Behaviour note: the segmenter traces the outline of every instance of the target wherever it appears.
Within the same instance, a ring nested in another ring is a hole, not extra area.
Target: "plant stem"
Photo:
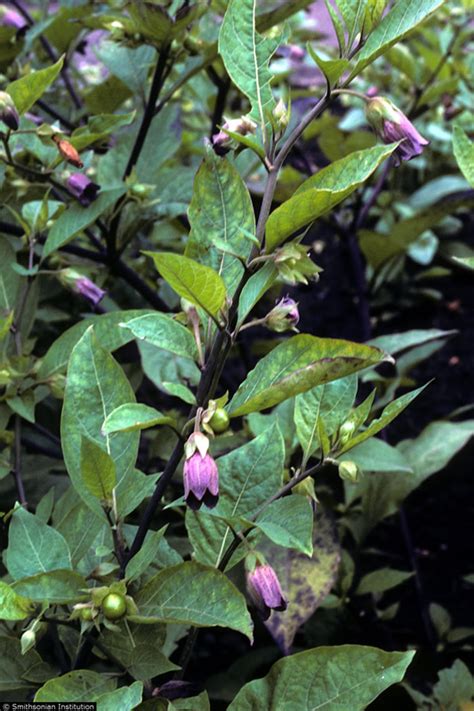
[[[332,90],[331,95],[338,95],[345,94],[353,96],[358,98],[362,100],[366,103],[370,102],[370,97],[369,97],[361,92],[354,90],[343,88],[339,88],[341,89],[336,89]]]

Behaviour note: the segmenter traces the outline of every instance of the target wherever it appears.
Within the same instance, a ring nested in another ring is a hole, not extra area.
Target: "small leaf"
[[[164,570],[153,576],[135,596],[135,601],[139,609],[140,616],[157,622],[191,624],[200,627],[222,626],[240,631],[252,641],[252,622],[246,607],[245,599],[223,573],[215,569],[190,561]]]
[[[7,88],[7,92],[13,100],[19,114],[23,114],[29,110],[33,105],[43,94],[56,78],[61,70],[64,62],[64,57],[61,57],[56,63],[40,71],[30,71],[23,77],[9,84]]]
[[[341,202],[369,178],[381,163],[392,154],[397,144],[392,144],[381,146],[377,146],[352,153],[322,169],[303,183],[292,197],[271,213],[266,226],[266,251],[271,252],[289,236],[331,210],[335,206]]]
[[[440,7],[444,4],[444,0],[425,0],[415,3],[411,0],[399,0],[369,36],[362,50],[357,53],[355,66],[351,74],[351,78],[360,73],[362,69],[382,54],[394,44],[399,41]]]
[[[43,250],[43,259],[72,240],[77,234],[91,225],[126,192],[126,187],[121,187],[102,191],[96,201],[86,208],[76,203],[71,204],[57,219],[50,230],[45,244]]]
[[[347,59],[340,58],[336,59],[329,59],[325,60],[320,57],[308,42],[307,48],[310,55],[324,75],[330,88],[334,87],[350,63]]]
[[[318,338],[307,334],[300,334],[285,341],[272,350],[268,355],[261,359],[237,390],[228,407],[229,414],[234,417],[266,409],[288,398],[311,389],[315,386],[344,377],[362,369],[379,364],[385,357],[382,351],[371,347],[342,340]]]
[[[166,530],[166,525],[158,531],[148,531],[147,535],[141,548],[138,552],[129,562],[126,569],[126,579],[130,581],[139,577],[155,559],[160,543]]]
[[[282,547],[296,550],[308,556],[312,556],[313,550],[312,534],[313,528],[313,512],[311,504],[305,496],[287,496],[274,502],[265,508],[255,521],[255,526],[261,530],[270,540]]]
[[[398,398],[385,407],[380,417],[370,423],[366,429],[351,439],[339,450],[338,454],[341,454],[351,449],[358,444],[368,439],[376,434],[383,429],[399,415],[428,385],[427,384]]]
[[[154,260],[157,269],[161,275],[178,294],[216,318],[225,304],[226,294],[225,284],[220,276],[212,269],[184,256],[176,254],[160,252],[144,252]]]
[[[110,434],[116,432],[125,432],[145,429],[159,425],[171,425],[175,424],[174,418],[166,416],[154,408],[140,403],[127,403],[120,406],[110,413],[104,421],[102,428],[103,434]]]
[[[455,125],[453,131],[453,149],[455,158],[462,173],[471,186],[474,187],[474,142],[470,141],[464,130],[459,126]]]
[[[389,568],[382,568],[366,575],[361,579],[357,588],[355,594],[360,595],[369,594],[379,594],[399,585],[408,579],[413,576],[413,572],[401,571]]]
[[[241,325],[255,305],[258,303],[261,298],[274,284],[278,276],[278,272],[273,263],[268,263],[249,278],[242,290],[239,301],[238,316],[238,324]]]
[[[26,618],[31,614],[33,607],[30,599],[21,595],[6,583],[0,580],[0,619],[12,621],[22,620]]]
[[[114,462],[110,455],[94,442],[86,437],[81,437],[81,461],[80,465],[83,482],[89,492],[99,499],[105,501],[109,500],[112,496],[113,489],[116,485],[116,471]]]
[[[167,659],[162,650],[166,635],[165,625],[155,624],[140,625],[127,622],[127,626],[120,624],[119,630],[104,630],[102,640],[106,648],[111,654],[129,673],[133,678],[144,681],[180,668]]]
[[[415,652],[395,652],[389,653],[372,647],[353,645],[344,645],[339,647],[319,647],[284,658],[275,663],[266,677],[250,682],[243,687],[229,707],[227,711],[287,711],[290,703],[292,708],[301,711],[313,711],[324,708],[324,711],[364,711],[371,702],[386,688],[402,679],[408,666],[412,660]]]

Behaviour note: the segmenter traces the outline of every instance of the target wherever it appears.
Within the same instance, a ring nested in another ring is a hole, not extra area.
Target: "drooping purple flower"
[[[9,129],[14,131],[18,129],[20,120],[18,112],[12,99],[7,92],[0,91],[0,119]]]
[[[93,305],[97,305],[105,296],[106,292],[99,287],[87,277],[82,277],[76,280],[75,286],[75,290],[80,294],[90,301]]]
[[[300,317],[298,307],[298,303],[294,301],[295,300],[287,296],[282,298],[268,314],[266,318],[266,326],[271,330],[278,332],[282,332],[295,329]]]
[[[17,34],[22,33],[27,30],[28,24],[24,17],[19,13],[13,9],[7,7],[3,5],[0,5],[0,23],[1,25],[13,27],[17,29]]]
[[[217,465],[214,459],[207,452],[204,457],[197,449],[190,457],[185,460],[183,472],[185,500],[188,506],[193,510],[198,510],[203,503],[209,508],[215,507],[218,501],[219,491],[219,482]]]
[[[268,619],[272,610],[283,611],[287,609],[288,603],[284,596],[277,576],[273,568],[269,564],[257,565],[252,572],[247,573],[247,585],[249,593],[264,620]]]
[[[402,141],[395,151],[396,162],[398,166],[401,160],[406,161],[421,154],[425,146],[429,144],[428,140],[423,137],[405,114],[388,99],[384,97],[376,96],[368,101],[366,107],[366,115],[369,122],[377,134],[385,144]]]
[[[100,190],[100,186],[92,181],[85,175],[81,173],[73,173],[67,180],[67,186],[69,190],[77,199],[83,207],[87,207],[96,200],[97,194]]]

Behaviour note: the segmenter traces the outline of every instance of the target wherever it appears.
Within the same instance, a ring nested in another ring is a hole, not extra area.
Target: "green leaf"
[[[157,269],[168,284],[182,297],[201,308],[212,316],[218,318],[220,310],[225,306],[226,294],[225,285],[221,277],[212,269],[184,256],[176,254],[161,252],[144,252],[152,258]]]
[[[130,581],[139,577],[150,565],[156,557],[158,549],[162,540],[167,527],[165,526],[157,531],[148,531],[141,549],[133,557],[128,564],[126,570],[126,580]]]
[[[198,512],[186,511],[186,524],[189,536],[198,560],[208,564],[218,566],[225,551],[233,539],[232,533],[225,521],[218,517],[233,519],[253,515],[263,503],[268,500],[282,484],[285,452],[283,439],[279,427],[274,424],[253,440],[217,460],[220,492],[219,502],[214,511],[216,515],[211,515],[203,511]]]
[[[168,660],[163,653],[162,649],[166,634],[166,626],[157,624],[141,625],[127,623],[129,629],[121,622],[119,631],[104,630],[102,640],[106,648],[120,664],[124,666],[132,677],[141,681],[145,681],[162,674],[179,669],[180,668]]]
[[[331,435],[336,431],[349,414],[357,393],[357,376],[353,375],[348,377],[339,379],[323,385],[317,386],[296,397],[294,417],[298,439],[304,452],[305,462],[309,459],[320,445],[318,434],[319,420],[323,421],[326,434]]]
[[[466,133],[460,126],[455,125],[453,129],[453,152],[459,167],[462,173],[471,186],[474,187],[474,143],[470,141]]]
[[[9,528],[9,542],[6,554],[6,566],[13,580],[20,580],[39,573],[62,569],[71,570],[71,558],[69,549],[63,536],[53,528],[45,524],[33,514],[28,512],[22,507],[18,507],[13,513]]]
[[[393,356],[407,349],[422,345],[429,342],[438,340],[445,339],[456,334],[456,330],[445,331],[438,329],[415,329],[404,332],[379,336],[368,341],[368,345],[377,347]]]
[[[113,490],[116,485],[116,471],[114,462],[110,455],[94,442],[86,437],[81,437],[80,466],[82,479],[85,486],[90,493],[100,500],[106,501],[111,499]]]
[[[387,687],[401,680],[415,652],[398,652],[388,653],[375,648],[355,645],[344,645],[339,647],[321,647],[303,652],[280,660],[274,664],[267,676],[246,684],[228,708],[228,711],[287,711],[290,707],[299,711],[313,711],[324,708],[325,711],[362,711]]]
[[[288,237],[292,234],[328,212],[347,197],[366,181],[383,161],[391,155],[397,144],[377,146],[352,153],[322,169],[303,183],[292,197],[271,213],[266,226],[266,251],[271,252]]]
[[[0,619],[12,621],[22,620],[30,616],[33,609],[33,606],[30,599],[19,594],[8,584],[0,580]]]
[[[188,404],[195,405],[196,403],[196,398],[193,392],[186,386],[181,383],[177,383],[166,381],[162,381],[162,387],[171,395],[180,399]]]
[[[16,262],[15,252],[7,240],[3,238],[0,241],[0,308],[1,312],[11,311],[14,308],[17,294],[21,281],[20,277],[13,268]]]
[[[102,711],[117,711],[118,708],[121,711],[131,711],[141,703],[143,694],[143,684],[137,681],[128,687],[122,687],[114,691],[108,692],[98,697],[97,702],[97,707]]]
[[[120,406],[107,416],[102,427],[102,431],[105,435],[120,431],[125,432],[145,429],[159,425],[173,425],[175,422],[174,418],[166,416],[154,408],[140,403],[128,403]]]
[[[399,450],[380,439],[373,437],[352,448],[349,453],[338,458],[339,461],[354,461],[363,472],[401,472],[412,473],[412,470],[406,459]]]
[[[363,48],[356,56],[357,60],[351,75],[353,77],[358,74],[369,64],[382,54],[394,44],[402,39],[418,25],[444,4],[444,0],[425,0],[415,3],[411,0],[399,0],[369,36]]]
[[[43,662],[40,656],[35,650],[31,649],[23,656],[21,650],[20,641],[11,637],[2,636],[0,639],[0,657],[2,660],[0,667],[0,692],[29,689],[36,687],[38,683],[42,683],[55,672],[47,664]]]
[[[72,570],[56,570],[45,573],[40,573],[36,575],[19,580],[14,585],[14,590],[19,593],[29,597],[34,601],[45,602],[52,604],[64,604],[77,602],[88,597],[83,590],[88,587],[85,578]]]
[[[191,561],[164,570],[153,576],[134,598],[139,610],[140,616],[147,617],[159,622],[189,624],[200,627],[220,626],[237,630],[243,633],[252,641],[252,622],[246,607],[245,599],[222,572]]]
[[[121,480],[116,489],[116,495],[117,507],[120,517],[124,517],[136,509],[142,502],[146,498],[152,495],[159,475],[157,474],[150,474],[146,475],[137,469],[130,469]]]
[[[48,681],[35,693],[34,702],[94,702],[103,694],[109,692],[114,691],[116,686],[117,680],[96,672],[84,670],[73,671]]]
[[[229,75],[238,88],[246,95],[251,104],[250,117],[260,125],[265,142],[267,130],[268,117],[274,107],[275,103],[271,89],[272,75],[268,67],[269,61],[279,45],[282,39],[281,35],[268,38],[258,34],[256,27],[257,0],[230,0],[221,28],[219,38],[219,52]]]
[[[368,439],[376,434],[383,429],[399,415],[428,385],[428,383],[398,398],[385,407],[380,417],[370,423],[366,429],[351,439],[339,450],[338,454],[341,454],[351,449],[356,445]]]
[[[261,530],[270,540],[282,547],[294,549],[308,556],[312,556],[313,550],[312,534],[313,528],[313,514],[312,505],[305,496],[287,496],[274,502],[265,508],[255,521],[255,526]]]
[[[278,276],[278,272],[274,264],[270,262],[266,264],[254,274],[249,279],[242,290],[239,301],[238,316],[238,324],[241,325],[255,305],[258,303],[261,298],[274,284]]]
[[[89,207],[85,208],[79,204],[75,203],[71,204],[59,217],[54,223],[50,230],[45,244],[43,250],[43,259],[69,242],[79,233],[91,225],[126,192],[125,186],[108,190],[103,190],[97,199]]]
[[[101,521],[83,502],[72,485],[56,504],[53,514],[53,523],[57,531],[62,534],[68,544],[71,554],[72,561],[74,568],[86,556],[103,525]],[[81,571],[89,574],[91,570]]]
[[[309,42],[307,48],[310,55],[313,60],[317,65],[325,77],[329,87],[331,88],[335,86],[349,64],[348,60],[343,58],[335,59],[329,59],[325,60],[320,57],[313,48]]]
[[[91,317],[79,322],[61,334],[57,340],[53,343],[42,360],[39,371],[39,377],[44,380],[54,373],[66,368],[72,350],[88,328],[93,325],[96,338],[106,350],[113,351],[133,340],[133,334],[124,327],[127,322],[142,316],[156,313],[151,311],[135,309],[137,310],[119,311],[112,312],[97,316]]]
[[[379,594],[399,585],[408,579],[413,576],[413,572],[402,571],[389,568],[382,568],[366,575],[361,579],[357,588],[355,594],[360,595],[369,594]]]
[[[152,313],[147,313],[120,324],[123,328],[131,331],[134,337],[152,344],[162,349],[183,357],[197,360],[198,357],[196,343],[192,334],[189,330],[171,317],[157,312]]]
[[[29,110],[53,82],[61,71],[64,61],[64,57],[61,57],[56,63],[45,69],[38,71],[31,71],[25,76],[9,84],[7,88],[7,93],[12,97],[19,114],[23,114]]]
[[[274,610],[265,624],[283,653],[288,655],[298,629],[313,615],[325,599],[337,577],[341,553],[334,522],[330,516],[319,505],[314,518],[313,543],[313,553],[311,558],[304,554],[277,546],[266,540],[259,542],[258,549],[276,572],[288,602],[288,608],[283,614]],[[306,497],[292,494],[288,499],[302,499],[306,501]]]
[[[110,455],[115,464],[117,477],[117,494],[122,481],[133,470],[136,460],[140,432],[121,432],[103,435],[101,429],[104,421],[108,415],[121,405],[135,401],[134,392],[120,367],[113,358],[97,341],[90,326],[71,352],[69,363],[61,423],[62,448],[67,469],[73,485],[86,504],[102,518],[103,513],[99,502],[84,486],[81,470],[81,438],[86,436]]]
[[[221,244],[226,250],[246,260],[251,252],[251,243],[245,236],[245,231],[255,234],[255,221],[254,212],[248,189],[234,166],[225,158],[219,158],[213,151],[209,151],[195,177],[193,196],[188,212],[191,229],[185,255],[209,266],[222,277],[230,295],[234,292],[243,273],[243,266],[239,259],[219,249]]]
[[[311,389],[315,386],[344,377],[362,369],[379,364],[385,357],[382,351],[368,346],[337,339],[324,339],[301,333],[281,343],[266,356],[262,358],[240,386],[228,407],[229,414],[234,417],[266,409],[288,398]]]

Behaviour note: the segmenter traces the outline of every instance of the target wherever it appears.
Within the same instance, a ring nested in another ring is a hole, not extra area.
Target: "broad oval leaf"
[[[311,556],[313,552],[313,543],[312,539],[313,527],[313,511],[311,503],[306,496],[287,496],[273,502],[265,508],[256,520],[254,525],[259,529],[272,541],[279,546],[300,551],[304,555]]]
[[[196,360],[198,356],[196,343],[192,334],[189,330],[171,317],[157,312],[143,314],[118,325],[124,329],[129,329],[135,338],[145,341],[172,353],[179,356]]]
[[[271,252],[288,237],[296,231],[328,212],[363,184],[384,160],[391,155],[397,144],[390,144],[370,148],[354,152],[322,169],[303,183],[292,197],[271,213],[266,226],[266,251]]]
[[[154,624],[140,625],[127,623],[127,625],[121,623],[119,629],[111,630],[104,629],[102,635],[103,644],[111,654],[128,672],[134,678],[143,681],[180,668],[169,661],[162,650],[166,635],[166,625]]]
[[[255,234],[255,218],[252,204],[248,190],[236,168],[225,158],[220,158],[210,151],[206,156],[196,175],[194,183],[193,197],[188,211],[191,228],[185,255],[213,268],[223,279],[228,291],[232,295],[243,273],[243,267],[239,257],[244,260],[250,255],[251,244],[245,233]]]
[[[146,618],[154,622],[190,624],[199,627],[221,626],[240,631],[252,641],[252,622],[246,606],[245,599],[224,574],[217,570],[200,564],[193,560],[164,570],[153,576],[134,597],[139,610],[140,618],[136,620],[144,622]]]
[[[54,673],[52,668],[42,660],[39,654],[33,649],[31,649],[23,655],[21,651],[20,641],[12,637],[1,636],[0,639],[0,657],[2,660],[0,667],[0,692],[15,690],[31,689],[42,683]]]
[[[218,318],[220,311],[224,307],[226,298],[226,289],[223,280],[213,269],[182,255],[162,252],[144,252],[154,260],[157,269],[168,284],[181,296],[202,309],[213,317]]]
[[[25,595],[38,602],[47,602],[51,604],[65,604],[79,601],[90,597],[83,591],[87,587],[87,583],[84,577],[71,570],[56,570],[45,573],[41,573],[18,581],[14,584],[14,590],[20,594]]]
[[[92,702],[97,700],[101,695],[115,690],[116,684],[116,680],[105,675],[96,672],[80,669],[49,680],[35,693],[34,702]]]
[[[118,708],[121,711],[132,711],[141,703],[143,694],[143,684],[137,681],[128,687],[121,687],[113,691],[107,692],[98,697],[97,702],[97,707],[102,711],[117,711]]]
[[[15,581],[32,576],[38,573],[44,573],[55,570],[64,569],[70,570],[72,566],[70,553],[67,543],[61,534],[53,528],[42,522],[39,518],[22,507],[18,507],[13,513],[9,527],[9,541],[5,560],[8,571]]]
[[[387,687],[402,680],[415,652],[395,652],[389,653],[373,647],[354,645],[344,645],[337,647],[321,647],[303,652],[280,660],[274,664],[267,676],[246,684],[229,707],[227,711],[286,711],[290,708],[300,711],[315,711],[321,709],[326,711],[363,711]]]
[[[174,418],[164,415],[154,408],[140,403],[127,403],[120,406],[108,415],[103,424],[102,431],[105,435],[120,431],[125,432],[145,429],[159,425],[171,425],[175,424]]]
[[[114,359],[98,342],[90,326],[72,351],[69,363],[61,423],[62,448],[67,469],[74,487],[86,504],[102,518],[103,514],[99,501],[85,488],[81,472],[81,437],[87,437],[109,454],[114,462],[117,476],[117,487],[133,470],[138,450],[139,432],[121,432],[103,435],[101,429],[105,418],[122,404],[135,401],[134,393],[123,371]]]
[[[241,385],[232,399],[228,407],[229,414],[234,417],[266,409],[288,398],[311,389],[315,386],[344,377],[362,369],[379,364],[386,358],[385,354],[377,348],[338,339],[325,339],[306,334],[300,334],[285,341],[272,350],[266,357],[262,358]]]
[[[462,173],[471,186],[474,187],[474,144],[468,137],[464,130],[459,126],[454,126],[453,133],[453,149],[455,158]]]

